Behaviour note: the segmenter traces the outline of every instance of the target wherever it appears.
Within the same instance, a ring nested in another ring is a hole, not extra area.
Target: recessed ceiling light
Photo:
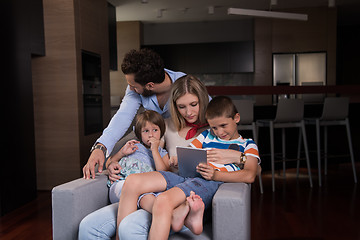
[[[306,14],[289,13],[283,12],[264,11],[235,8],[228,8],[228,14],[231,15],[231,14],[236,15],[241,15],[257,17],[274,18],[284,19],[295,20],[307,21],[308,19],[308,15]]]
[[[163,13],[164,9],[158,9],[157,12],[157,18],[161,18]]]
[[[328,7],[335,7],[335,0],[329,0],[328,3]]]
[[[186,12],[190,9],[188,7],[184,7],[184,8],[179,9],[183,14],[188,13]]]
[[[214,14],[214,6],[208,6],[208,14]]]

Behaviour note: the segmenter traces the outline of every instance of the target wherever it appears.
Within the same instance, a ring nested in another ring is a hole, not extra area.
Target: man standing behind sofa
[[[86,179],[95,178],[95,167],[98,163],[98,171],[102,172],[103,166],[105,159],[112,151],[117,141],[122,138],[131,124],[138,110],[141,106],[148,110],[153,110],[159,113],[165,118],[170,117],[168,102],[172,83],[186,74],[181,72],[175,72],[164,68],[164,63],[160,56],[152,50],[145,49],[138,50],[132,50],[125,55],[121,67],[128,85],[125,95],[116,114],[112,118],[109,124],[100,137],[92,147],[90,156],[87,163],[83,168],[83,177]],[[110,180],[115,181],[120,177],[116,174],[121,170],[119,168],[109,169],[109,176]]]

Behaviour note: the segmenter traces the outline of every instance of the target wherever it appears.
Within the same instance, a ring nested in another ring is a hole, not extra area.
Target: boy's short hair
[[[164,82],[165,76],[164,63],[162,59],[155,51],[149,49],[143,48],[145,49],[136,50],[134,49],[129,51],[125,56],[121,65],[122,72],[126,75],[129,74],[134,74],[134,81],[144,86],[149,82],[158,83],[156,84]]]
[[[136,117],[135,129],[134,131],[136,136],[140,141],[142,140],[141,135],[141,128],[145,126],[146,122],[149,122],[158,126],[159,126],[161,134],[160,135],[161,138],[164,134],[166,129],[165,122],[163,118],[158,112],[151,110],[147,110],[143,112],[138,114]]]
[[[212,99],[208,105],[205,115],[206,119],[212,119],[218,117],[234,118],[235,116],[238,112],[235,106],[230,98],[225,96],[217,96]]]

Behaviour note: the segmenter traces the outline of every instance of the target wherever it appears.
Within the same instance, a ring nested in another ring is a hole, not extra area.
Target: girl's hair
[[[206,119],[212,119],[218,117],[234,118],[236,114],[238,112],[235,106],[230,98],[225,96],[217,96],[212,99],[208,105],[207,109],[206,110]]]
[[[137,138],[141,141],[142,140],[141,135],[141,130],[146,124],[146,122],[149,122],[158,126],[159,126],[160,130],[160,137],[162,137],[164,135],[166,127],[165,128],[165,123],[163,118],[160,114],[155,111],[151,110],[147,110],[143,112],[138,114],[136,117],[135,130],[135,134]]]
[[[208,93],[206,87],[200,80],[195,77],[191,75],[185,75],[175,81],[173,85],[171,90],[170,103],[170,109],[172,120],[177,130],[179,130],[186,126],[185,120],[181,115],[178,110],[176,103],[178,99],[188,93],[197,96],[199,101],[199,117],[198,122],[201,124],[206,123],[205,114],[206,108],[209,102],[209,98]]]
[[[164,81],[165,77],[164,63],[162,59],[155,51],[148,49],[144,48],[139,50],[130,50],[125,56],[121,65],[121,69],[125,75],[130,74],[134,74],[134,81],[144,86],[150,82],[157,83],[161,83]]]

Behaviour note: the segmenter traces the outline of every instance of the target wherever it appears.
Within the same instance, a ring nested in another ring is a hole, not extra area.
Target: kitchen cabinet
[[[166,67],[172,70],[177,70],[193,74],[231,73],[249,73],[254,72],[254,41],[241,41],[237,42],[206,43],[186,44],[151,45],[141,46],[152,49],[160,54],[164,61]]]

